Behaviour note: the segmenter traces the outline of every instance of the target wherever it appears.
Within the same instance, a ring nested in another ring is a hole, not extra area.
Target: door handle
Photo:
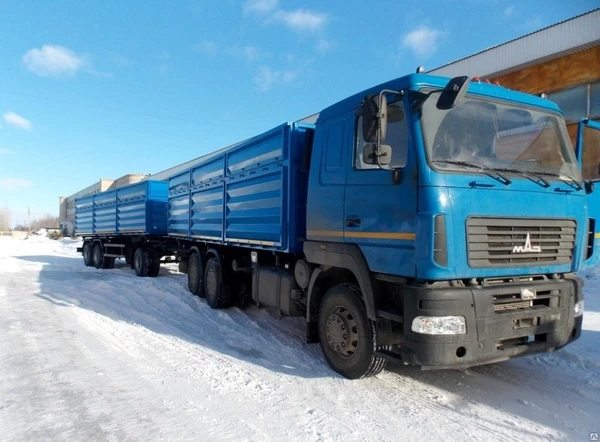
[[[350,216],[346,216],[345,222],[345,226],[348,227],[360,227],[361,222],[361,218],[358,216],[352,215],[348,215]]]

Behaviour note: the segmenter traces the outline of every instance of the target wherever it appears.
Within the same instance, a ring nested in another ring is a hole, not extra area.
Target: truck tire
[[[204,291],[208,305],[214,309],[220,309],[230,307],[232,298],[230,289],[223,281],[223,276],[219,262],[215,257],[210,257],[206,263],[204,274]]]
[[[199,253],[194,252],[189,256],[188,261],[188,288],[191,293],[202,298],[204,297],[204,269],[201,262]]]
[[[104,267],[104,253],[102,245],[100,243],[96,243],[93,247],[93,264],[95,268],[99,269],[103,269]]]
[[[153,277],[157,277],[159,273],[160,269],[160,261],[161,257],[160,255],[156,253],[152,253],[151,256],[151,263],[148,276]]]
[[[103,268],[106,269],[110,269],[114,268],[116,258],[112,257],[104,257],[104,263]]]
[[[373,376],[381,372],[385,367],[386,361],[375,355],[376,345],[376,331],[375,324],[368,319],[360,290],[357,286],[350,284],[339,284],[326,292],[321,303],[319,315],[319,336],[322,350],[327,361],[333,370],[350,379],[355,379]]]
[[[85,266],[90,267],[94,265],[93,254],[93,250],[92,245],[88,242],[83,243],[83,248],[82,253]]]
[[[150,269],[151,265],[151,251],[145,248],[140,247],[136,249],[134,256],[134,269],[137,276],[141,277],[145,277],[149,276]]]

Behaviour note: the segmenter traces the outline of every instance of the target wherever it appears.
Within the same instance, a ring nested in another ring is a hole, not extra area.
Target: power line
[[[11,91],[1,90],[0,92],[15,95],[42,100],[97,109],[112,112],[117,112],[125,114],[136,115],[151,118],[176,121],[197,123],[209,125],[214,125],[233,128],[246,129],[260,130],[259,128],[252,126],[246,126],[206,120],[199,120],[186,118],[165,116],[161,115],[114,108],[92,104],[59,99],[44,97],[36,95]]]

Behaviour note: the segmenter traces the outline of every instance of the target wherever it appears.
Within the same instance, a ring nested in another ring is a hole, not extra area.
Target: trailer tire
[[[145,248],[140,247],[136,249],[134,256],[134,269],[137,276],[141,277],[145,277],[149,276],[150,269],[151,265],[151,251]]]
[[[341,284],[333,287],[326,292],[321,303],[319,314],[319,335],[321,347],[328,363],[332,369],[347,378],[355,379],[373,376],[379,373],[385,368],[386,360],[375,355],[376,345],[376,328],[374,323],[368,319],[365,306],[358,287],[351,284]]]
[[[210,257],[206,262],[204,274],[204,291],[208,305],[214,309],[220,309],[230,307],[232,298],[230,287],[223,282],[223,276],[220,263],[215,257]]]
[[[103,269],[104,267],[104,253],[102,245],[100,243],[96,243],[93,247],[93,264],[96,269]]]
[[[104,263],[103,268],[106,269],[110,269],[114,268],[116,258],[112,257],[104,257]]]
[[[93,254],[93,250],[92,245],[88,242],[84,242],[83,247],[82,253],[85,266],[89,267],[94,266]]]
[[[160,261],[161,257],[156,253],[152,253],[151,256],[151,263],[148,276],[153,277],[157,277],[159,273],[160,269]]]
[[[188,290],[196,296],[203,298],[205,293],[204,290],[204,269],[201,261],[200,256],[196,251],[190,254],[188,261],[188,270],[187,274],[188,278]]]

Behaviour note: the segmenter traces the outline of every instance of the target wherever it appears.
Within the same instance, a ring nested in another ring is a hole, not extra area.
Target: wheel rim
[[[94,259],[96,263],[99,263],[100,259],[100,250],[97,246],[94,251]]]
[[[135,260],[135,266],[137,270],[141,270],[142,268],[142,254],[140,253],[136,253]]]
[[[353,314],[345,306],[337,306],[328,318],[325,331],[328,345],[342,357],[349,358],[355,354],[358,346],[358,327],[357,322]]]
[[[212,295],[216,293],[217,287],[217,279],[215,270],[211,268],[207,271],[206,280],[206,286],[207,294]]]

